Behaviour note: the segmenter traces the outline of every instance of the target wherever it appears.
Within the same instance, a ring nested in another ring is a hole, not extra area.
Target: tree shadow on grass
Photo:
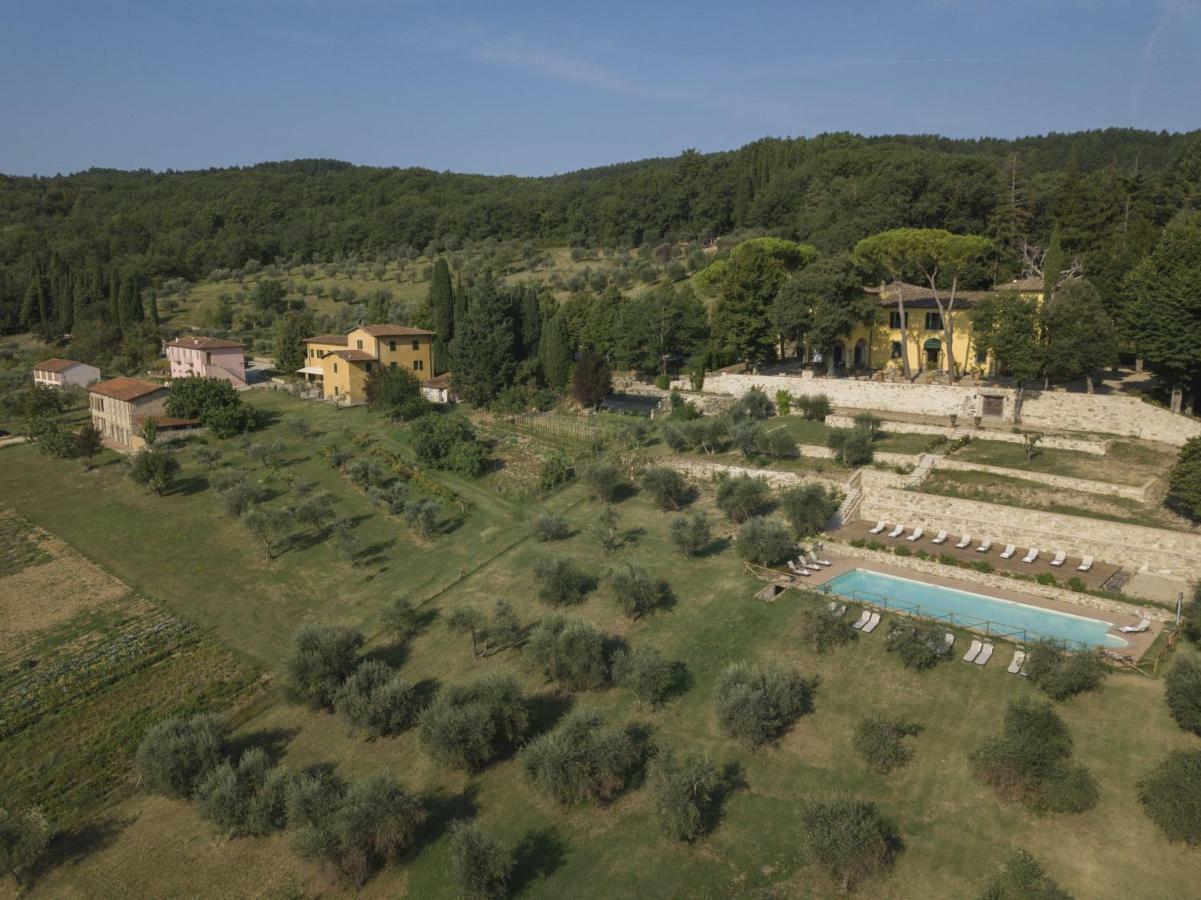
[[[727,537],[722,537],[712,541],[695,555],[702,558],[710,557],[721,553],[729,549],[732,543],[731,539]]]
[[[749,787],[742,764],[737,761],[731,761],[722,767],[717,785],[710,797],[710,801],[701,808],[701,834],[709,834],[716,830],[723,819],[726,801],[729,796]]]
[[[47,850],[34,869],[26,875],[25,883],[27,890],[40,878],[58,866],[78,864],[94,853],[104,850],[113,844],[123,830],[135,822],[136,817],[103,816],[62,832],[55,836]]]
[[[178,479],[174,481],[171,488],[165,492],[165,496],[188,496],[197,494],[207,489],[209,485],[208,478],[200,475],[194,475]]]
[[[569,695],[549,692],[534,695],[528,698],[529,724],[526,735],[526,741],[530,740],[552,729],[557,723],[572,707],[573,701]]]
[[[426,819],[412,847],[404,855],[410,859],[418,857],[424,849],[444,836],[453,822],[460,820],[475,818],[479,808],[477,802],[478,786],[473,783],[468,785],[459,793],[451,793],[441,788],[436,789],[422,798],[426,814]]]
[[[513,852],[513,864],[509,884],[510,896],[519,896],[540,879],[548,877],[563,866],[566,861],[568,844],[554,827],[531,829],[519,842]]]
[[[278,763],[283,757],[285,749],[292,739],[300,732],[300,728],[276,728],[262,729],[233,736],[227,743],[228,754],[232,760],[237,760],[248,750],[255,748],[262,749],[274,763]]]

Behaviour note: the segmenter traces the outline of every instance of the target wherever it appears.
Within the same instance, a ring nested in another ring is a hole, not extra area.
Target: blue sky
[[[1201,0],[829,0],[590,2],[423,0],[73,0],[0,0],[0,173],[51,174],[93,167],[185,169],[304,157],[331,157],[362,163],[492,173],[543,174],[682,151],[731,149],[763,135],[796,136],[832,131],[1011,136],[1119,125],[1172,130],[1201,129]]]

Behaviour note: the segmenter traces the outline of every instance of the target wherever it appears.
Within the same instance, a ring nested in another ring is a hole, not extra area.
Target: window
[[[340,392],[340,389],[338,385],[334,385],[333,390],[334,396],[338,396]]]
[[[889,327],[893,329],[900,329],[903,327],[902,322],[902,316],[900,312],[895,310],[890,312],[889,316]]]
[[[390,364],[390,368],[394,370],[397,369],[397,362],[393,361]]]
[[[397,345],[395,340],[389,340],[389,351],[396,351]]]
[[[413,367],[414,371],[423,371],[423,361],[419,359],[413,361]]]
[[[891,343],[891,347],[890,354],[892,359],[899,359],[902,354],[902,346],[901,342],[895,341]]]
[[[336,375],[338,372],[338,364],[334,362],[333,367],[333,371]]]
[[[373,369],[373,363],[369,361],[365,364],[365,369],[367,373],[371,373]]]
[[[987,351],[983,350],[977,350],[975,355],[975,359],[977,364],[982,364],[986,363],[987,359]]]
[[[419,349],[419,341],[415,339],[415,340],[412,341],[412,350],[416,351],[417,350]]]
[[[363,342],[360,338],[356,342],[357,349],[362,350],[363,348]]]
[[[925,315],[925,329],[929,331],[942,331],[944,328],[941,314],[937,312],[927,312]]]

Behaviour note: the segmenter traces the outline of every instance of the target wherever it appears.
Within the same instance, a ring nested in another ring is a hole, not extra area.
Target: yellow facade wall
[[[428,335],[375,337],[361,329],[355,329],[348,333],[346,344],[332,344],[320,342],[306,342],[305,366],[322,369],[322,396],[327,399],[345,399],[352,404],[366,402],[365,384],[372,371],[378,366],[407,369],[423,382],[432,377],[432,337]],[[357,360],[349,361],[333,354],[348,350],[362,351],[375,357],[372,361]]]
[[[891,310],[882,310],[880,319],[874,326],[858,326],[843,343],[843,365],[849,368],[885,369],[891,367],[903,369],[903,362],[899,355],[894,355],[894,343],[900,343],[913,371],[947,368],[946,336],[941,327],[927,328],[927,309],[906,309],[906,329],[890,327]],[[978,359],[973,341],[970,314],[965,310],[958,310],[952,313],[954,327],[953,354],[960,372],[983,372],[987,367],[987,360]],[[939,350],[927,349],[927,342],[938,341]]]

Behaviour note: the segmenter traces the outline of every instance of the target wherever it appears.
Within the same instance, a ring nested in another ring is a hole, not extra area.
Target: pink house
[[[33,366],[33,377],[36,384],[48,387],[61,388],[69,384],[85,387],[100,379],[100,370],[96,367],[72,360],[52,357]]]
[[[246,386],[245,361],[242,343],[207,337],[184,337],[165,344],[165,351],[170,364],[171,378],[194,377],[224,378],[239,388]]]

